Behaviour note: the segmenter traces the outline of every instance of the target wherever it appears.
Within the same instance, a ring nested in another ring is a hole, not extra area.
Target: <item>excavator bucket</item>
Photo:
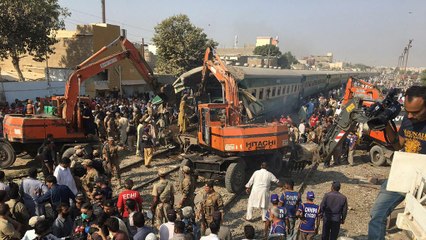
[[[302,172],[309,163],[308,161],[292,161],[290,162],[288,167],[289,171],[294,173],[298,173]]]

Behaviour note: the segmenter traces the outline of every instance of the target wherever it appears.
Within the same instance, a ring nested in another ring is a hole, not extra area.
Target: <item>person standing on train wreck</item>
[[[265,218],[269,203],[270,191],[271,182],[279,184],[279,180],[272,173],[267,170],[267,163],[263,162],[261,165],[261,169],[254,172],[249,181],[246,185],[246,192],[250,194],[248,203],[247,207],[247,211],[246,220],[251,222],[252,216],[252,211],[253,207],[262,209],[262,221],[266,222],[266,218]]]
[[[188,125],[188,119],[186,114],[187,108],[187,103],[188,95],[186,94],[184,94],[180,102],[178,118],[179,133],[185,133]]]

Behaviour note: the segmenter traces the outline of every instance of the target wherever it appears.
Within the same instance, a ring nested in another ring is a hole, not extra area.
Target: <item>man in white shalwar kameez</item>
[[[71,160],[68,158],[62,158],[59,165],[55,168],[54,173],[53,175],[57,178],[57,182],[58,184],[68,186],[71,191],[72,191],[74,195],[77,194],[78,190],[73,176],[70,169]]]
[[[246,185],[246,191],[250,194],[247,207],[247,211],[246,220],[252,220],[252,209],[253,207],[257,208],[261,208],[262,212],[262,220],[266,222],[266,218],[265,218],[269,203],[271,182],[279,183],[279,180],[270,172],[266,170],[267,166],[266,162],[261,163],[261,169],[254,172],[248,183]]]
[[[129,121],[128,118],[122,115],[121,115],[118,121],[118,126],[120,134],[120,144],[124,146],[126,144],[127,138],[127,130],[129,125]]]

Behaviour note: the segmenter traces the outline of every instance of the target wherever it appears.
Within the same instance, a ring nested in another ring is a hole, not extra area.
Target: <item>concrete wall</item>
[[[73,72],[74,70],[66,68],[49,68],[49,80],[53,82],[56,81],[67,81],[69,77]]]
[[[34,82],[0,82],[0,93],[4,96],[6,101],[10,103],[17,99],[21,100],[30,99],[34,99],[37,97],[42,97],[54,95],[63,95],[65,91],[65,86],[66,82],[62,81],[56,81],[50,82],[50,87],[47,81],[38,81]],[[82,85],[81,91],[81,95],[85,95],[85,89]]]

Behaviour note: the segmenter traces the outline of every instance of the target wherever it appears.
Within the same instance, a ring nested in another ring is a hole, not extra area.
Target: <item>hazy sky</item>
[[[426,0],[290,0],[271,0],[267,1],[239,0],[216,1],[196,0],[158,0],[154,1],[132,0],[106,0],[106,13],[107,23],[116,24],[128,30],[128,39],[139,41],[143,36],[149,43],[154,33],[154,27],[164,19],[171,16],[182,13],[188,15],[193,24],[204,29],[207,35],[217,41],[221,47],[233,47],[236,34],[239,41],[238,45],[254,44],[257,36],[279,36],[281,52],[290,51],[299,58],[309,55],[318,55],[332,52],[337,60],[355,63],[364,63],[370,65],[396,66],[398,59],[410,39],[414,39],[409,56],[408,66],[417,67],[426,67]],[[101,22],[101,0],[59,0],[60,5],[68,8],[72,15],[66,19],[66,28],[73,31],[76,24],[92,23]]]

